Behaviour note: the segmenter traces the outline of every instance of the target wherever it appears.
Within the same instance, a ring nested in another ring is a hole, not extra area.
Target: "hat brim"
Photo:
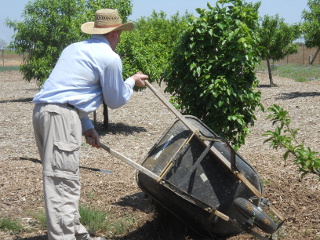
[[[98,28],[94,26],[94,22],[86,22],[88,23],[84,23],[81,27],[81,31],[87,34],[106,34],[110,32],[118,30],[127,31],[132,31],[134,28],[134,24],[130,22],[129,23],[125,23],[117,27],[103,28]]]

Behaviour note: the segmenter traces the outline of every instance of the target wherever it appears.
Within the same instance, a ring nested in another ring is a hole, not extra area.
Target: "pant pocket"
[[[78,170],[79,166],[79,151],[80,147],[78,144],[74,143],[58,141],[54,141],[54,155],[52,165],[53,170],[60,170],[64,171],[75,172]]]

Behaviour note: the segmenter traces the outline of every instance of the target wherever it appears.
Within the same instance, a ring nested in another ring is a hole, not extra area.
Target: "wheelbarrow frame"
[[[236,162],[236,156],[237,154],[227,142],[216,136],[215,136],[213,140],[212,136],[206,136],[184,116],[176,109],[147,81],[145,81],[146,85],[167,107],[191,133],[190,137],[185,140],[187,142],[195,138],[201,143],[206,150],[205,154],[209,153],[213,155],[220,161],[223,166],[249,189],[253,195],[257,197],[259,204],[261,202],[271,210],[275,216],[279,218],[281,222],[277,228],[281,226],[285,220],[279,211],[275,207],[271,205],[267,199],[262,196],[262,192],[257,189],[244,175],[238,168]],[[168,163],[160,174],[156,174],[148,169],[124,156],[116,151],[102,144],[100,146],[114,156],[125,162],[133,167],[144,175],[153,180],[155,184],[166,186],[169,191],[174,191],[178,196],[182,197],[192,204],[199,206],[210,214],[207,216],[213,215],[224,220],[225,221],[231,223],[235,226],[244,230],[261,239],[269,239],[271,238],[266,238],[252,230],[253,222],[250,225],[250,216],[247,216],[248,220],[246,224],[241,223],[213,207],[208,205],[202,201],[189,195],[189,194],[174,186],[170,186],[170,183],[165,180],[164,177],[172,167],[172,161],[168,161]],[[211,143],[217,141],[223,141],[224,144],[227,144],[229,149],[231,149],[231,157],[229,160]],[[240,204],[241,209],[245,204]],[[184,143],[180,146],[183,147]]]

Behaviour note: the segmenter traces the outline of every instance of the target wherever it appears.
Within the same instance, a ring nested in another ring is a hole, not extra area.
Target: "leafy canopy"
[[[173,53],[172,68],[168,70],[164,80],[167,84],[167,91],[173,95],[172,102],[185,114],[190,114],[196,116],[202,120],[213,130],[218,134],[232,142],[236,148],[243,144],[246,136],[249,132],[248,126],[255,120],[254,110],[260,105],[260,92],[253,90],[258,83],[255,73],[255,64],[259,61],[258,40],[256,32],[258,21],[258,12],[259,4],[246,3],[241,0],[219,0],[214,8],[208,3],[208,9],[196,9],[200,16],[191,19],[177,50]]]
[[[135,27],[133,31],[128,33],[123,32],[121,36],[121,41],[118,46],[116,51],[119,53],[123,61],[123,70],[125,77],[128,77],[134,73],[140,71],[148,75],[150,81],[159,81],[163,73],[163,72],[170,64],[169,60],[172,53],[181,37],[181,34],[187,26],[187,19],[189,15],[181,16],[178,13],[168,18],[166,14],[162,11],[158,13],[154,11],[151,16],[138,19],[135,23]]]
[[[303,24],[303,30],[305,41],[306,46],[310,48],[315,47],[320,47],[320,0],[309,0],[308,2],[309,10],[304,10],[302,14],[303,14],[304,23]]]
[[[284,23],[284,19],[279,18],[279,15],[271,16],[265,15],[261,22],[259,29],[260,45],[262,47],[261,51],[262,55],[262,59],[266,60],[268,58],[276,61],[282,59],[289,54],[293,54],[298,52],[298,46],[292,42],[300,36],[300,29],[299,25],[289,25]]]
[[[80,26],[85,22],[94,20],[95,11],[102,8],[117,8],[120,14],[125,21],[127,17],[132,11],[131,0],[36,0],[27,4],[24,10],[23,21],[19,22],[15,22],[8,19],[6,22],[9,27],[13,28],[15,32],[14,39],[10,47],[16,49],[18,53],[27,53],[27,57],[20,69],[23,74],[25,79],[29,81],[34,78],[41,84],[46,80],[58,59],[61,52],[66,46],[74,42],[80,41],[90,37],[80,31]]]
[[[298,46],[292,42],[300,36],[300,25],[295,25],[289,26],[288,24],[284,23],[284,19],[280,19],[278,15],[272,16],[265,15],[261,22],[258,32],[260,39],[260,44],[261,55],[262,59],[267,61],[268,70],[270,82],[270,85],[275,85],[273,82],[271,69],[270,60],[274,61],[283,59],[286,55],[297,53],[298,51]]]

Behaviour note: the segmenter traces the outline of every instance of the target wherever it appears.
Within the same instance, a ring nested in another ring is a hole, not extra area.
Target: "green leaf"
[[[288,157],[290,153],[290,151],[286,151],[283,157],[285,161],[286,160],[287,160]]]
[[[254,72],[255,64],[259,61],[258,46],[258,40],[256,36],[256,28],[258,21],[257,11],[252,11],[252,5],[238,1],[232,1],[233,8],[228,7],[229,0],[218,1],[215,7],[209,7],[209,9],[197,9],[200,15],[198,18],[192,18],[184,32],[182,37],[172,55],[172,59],[168,68],[171,73],[170,78],[164,78],[170,92],[179,98],[181,109],[184,113],[196,116],[202,120],[211,128],[221,136],[227,139],[237,148],[244,142],[250,126],[256,118],[254,114],[257,107],[261,107],[260,100],[261,94],[253,94],[257,85],[257,80]],[[246,11],[245,15],[240,12]]]
[[[223,29],[224,31],[225,25],[221,23],[217,23],[217,25],[222,31]]]

